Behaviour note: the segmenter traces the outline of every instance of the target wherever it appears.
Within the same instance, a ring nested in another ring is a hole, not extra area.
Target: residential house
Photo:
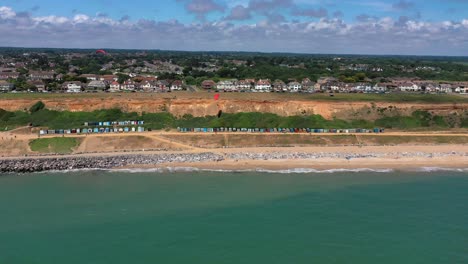
[[[236,85],[236,89],[239,91],[246,91],[250,90],[252,86],[251,82],[250,82],[246,80],[241,80],[239,81],[238,81]]]
[[[456,83],[455,86],[454,92],[457,93],[464,94],[468,93],[468,83]]]
[[[89,81],[95,81],[99,79],[98,75],[92,74],[83,74],[78,77],[86,78]]]
[[[13,84],[9,82],[4,80],[0,80],[0,92],[9,92],[13,90],[14,86]]]
[[[344,83],[335,81],[329,81],[331,82],[327,82],[323,84],[322,84],[320,89],[323,91],[334,92],[339,92],[345,90],[346,85]]]
[[[111,82],[109,90],[109,92],[119,92],[121,89],[121,85],[116,81],[112,81],[114,82]]]
[[[404,82],[406,83],[401,83],[398,85],[398,89],[403,92],[416,92],[421,90],[421,87],[413,83],[409,82]]]
[[[452,93],[454,89],[452,86],[452,84],[446,83],[442,83],[444,84],[440,84],[439,87],[438,92],[441,93]]]
[[[203,89],[213,89],[216,85],[216,83],[212,80],[207,80],[203,81],[201,85]]]
[[[31,81],[27,83],[29,84],[37,89],[37,92],[47,92],[45,83],[41,80],[36,80],[38,81]]]
[[[369,83],[357,83],[353,85],[352,91],[362,93],[368,93],[373,92],[373,88],[371,84]]]
[[[178,91],[183,90],[183,81],[179,80],[176,80],[172,82],[171,87],[170,86],[171,91]]]
[[[145,80],[140,83],[140,89],[144,91],[145,92],[154,92],[156,90],[157,86],[155,81],[154,81]]]
[[[156,91],[159,92],[165,92],[169,91],[170,85],[169,87],[169,82],[165,80],[160,80],[156,81]]]
[[[71,82],[66,82],[62,84],[62,89],[69,93],[78,93],[82,91],[83,85],[80,81],[69,81]]]
[[[275,81],[272,86],[273,91],[276,92],[287,92],[288,90],[288,86],[281,80],[275,80]]]
[[[376,83],[373,88],[374,91],[377,92],[386,92],[388,88],[391,84],[387,83]]]
[[[422,83],[420,86],[422,91],[426,93],[437,93],[439,89],[439,85],[433,82],[425,82],[427,83]]]
[[[261,79],[256,83],[255,88],[255,90],[259,92],[270,92],[272,87],[271,86],[270,80],[266,79]]]
[[[288,88],[289,92],[298,92],[302,91],[302,84],[296,81],[291,81],[293,82],[288,83]]]
[[[17,79],[19,77],[19,73],[17,72],[0,72],[0,80]]]
[[[31,71],[28,76],[30,80],[44,80],[48,79],[50,80],[54,79],[54,72],[42,71]]]
[[[128,80],[124,82],[121,86],[121,90],[128,91],[133,91],[137,90],[137,83],[132,80]]]
[[[308,78],[304,78],[301,83],[302,87],[302,89],[303,91],[312,92],[314,91],[315,83],[313,82]]]
[[[237,80],[233,79],[234,80],[225,80],[218,82],[217,86],[217,90],[224,91],[229,91],[229,92],[237,90],[237,88],[236,84]]]
[[[106,90],[107,86],[107,83],[104,81],[98,80],[94,80],[90,82],[89,83],[86,88],[87,91],[102,91]]]
[[[116,75],[103,75],[99,77],[99,80],[104,81],[106,81],[110,83],[114,81],[117,81],[118,80],[118,76]]]
[[[320,77],[317,82],[320,86],[321,85],[328,83],[337,82],[338,80],[337,78],[333,77]]]

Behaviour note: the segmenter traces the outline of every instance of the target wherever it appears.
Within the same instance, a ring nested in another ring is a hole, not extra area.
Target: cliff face
[[[468,103],[455,103],[439,104],[417,103],[389,103],[381,102],[377,103],[363,102],[315,101],[287,100],[241,100],[229,99],[216,101],[208,99],[189,99],[147,98],[137,99],[111,98],[53,98],[51,99],[42,99],[48,109],[62,111],[90,111],[104,109],[118,108],[127,112],[168,112],[177,116],[188,114],[195,116],[216,115],[220,109],[225,113],[254,112],[266,112],[284,116],[318,114],[328,119],[335,117],[348,119],[359,118],[373,119],[378,117],[379,113],[390,113],[408,114],[416,110],[425,110],[441,115],[446,115],[455,112],[461,113],[468,110]],[[29,109],[37,100],[8,99],[0,99],[0,108],[10,111],[21,111]]]

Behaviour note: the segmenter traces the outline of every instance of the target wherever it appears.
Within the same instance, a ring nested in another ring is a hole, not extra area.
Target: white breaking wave
[[[441,171],[454,172],[468,172],[468,168],[453,168],[435,167],[422,167],[417,170],[417,171],[428,172],[437,172]]]
[[[321,170],[306,168],[297,168],[282,170],[273,170],[260,168],[254,169],[237,170],[215,169],[201,169],[194,167],[167,167],[165,168],[137,169],[114,169],[108,171],[115,172],[142,173],[153,172],[162,173],[167,172],[171,173],[180,172],[221,172],[232,173],[253,172],[270,173],[293,174],[320,173],[326,173],[349,172],[373,172],[386,173],[393,172],[393,169],[373,169],[367,168],[347,169],[341,168],[335,169]]]

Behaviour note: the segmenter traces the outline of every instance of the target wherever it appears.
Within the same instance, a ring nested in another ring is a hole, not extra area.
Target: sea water
[[[365,263],[468,263],[468,171],[442,171],[431,169],[410,172],[396,171],[331,171],[326,172],[294,171],[304,173],[228,172],[191,171],[188,167],[182,171],[81,171],[61,173],[5,174],[0,176],[0,263],[114,263]]]

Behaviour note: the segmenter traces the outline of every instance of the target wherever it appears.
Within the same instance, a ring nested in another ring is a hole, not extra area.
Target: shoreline
[[[48,171],[90,170],[165,170],[170,171],[187,169],[188,170],[217,171],[276,171],[280,172],[303,171],[352,170],[418,170],[422,168],[459,169],[468,171],[468,146],[460,145],[436,146],[418,146],[356,147],[327,147],[293,148],[258,148],[236,149],[220,149],[197,151],[179,151],[169,152],[100,154],[34,157],[17,157],[0,159],[0,173],[22,173]]]

